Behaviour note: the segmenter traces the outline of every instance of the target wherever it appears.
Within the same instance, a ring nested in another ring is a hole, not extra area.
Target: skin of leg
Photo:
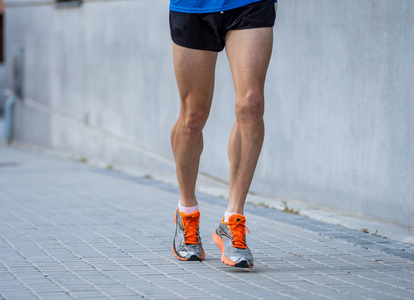
[[[197,205],[197,201],[195,195],[195,188],[199,166],[200,157],[203,149],[203,140],[202,131],[208,117],[211,105],[214,90],[215,68],[217,57],[217,52],[191,49],[179,46],[173,43],[173,58],[175,74],[180,97],[180,111],[178,119],[173,127],[171,134],[171,143],[175,161],[177,177],[180,191],[180,203],[185,207],[191,207]]]
[[[264,87],[266,75],[271,56],[273,43],[273,28],[256,28],[250,29],[229,31],[226,36],[226,50],[229,61],[236,93],[236,103],[235,108],[236,120],[231,133],[228,149],[230,164],[229,189],[229,203],[226,211],[243,214],[244,206],[261,150],[264,137],[264,124],[263,120],[264,108]]]

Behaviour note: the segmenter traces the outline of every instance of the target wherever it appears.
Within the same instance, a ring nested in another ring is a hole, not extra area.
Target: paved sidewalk
[[[247,270],[228,267],[220,262],[220,253],[212,241],[211,236],[223,214],[227,200],[203,194],[199,195],[201,211],[201,234],[207,258],[202,262],[180,262],[172,255],[171,246],[174,229],[173,217],[178,198],[178,188],[152,180],[131,176],[108,170],[99,169],[77,162],[69,161],[7,147],[0,146],[0,299],[135,299],[139,298],[160,299],[235,299],[414,299],[414,247],[357,231],[323,223],[300,216],[248,205],[246,209],[247,225],[251,233],[247,238],[255,259],[255,268]]]

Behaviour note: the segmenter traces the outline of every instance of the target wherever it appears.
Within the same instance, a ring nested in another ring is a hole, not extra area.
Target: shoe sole
[[[179,256],[175,249],[175,239],[174,239],[172,247],[172,251],[175,257],[182,261],[201,261],[205,258],[205,254],[204,249],[202,255],[199,257],[195,255],[193,255],[188,258],[186,258]],[[175,224],[177,227],[177,219],[176,221],[177,212],[178,208],[177,207],[174,217]]]
[[[222,240],[220,236],[215,232],[214,231],[212,238],[214,242],[222,253],[221,259],[222,263],[226,264],[227,265],[242,268],[253,268],[254,265],[248,265],[248,262],[246,261],[242,261],[238,263],[232,261],[227,258],[224,254],[224,245]]]
[[[188,258],[184,258],[178,255],[175,250],[175,249],[173,244],[172,249],[173,253],[175,257],[182,261],[201,261],[205,258],[205,254],[204,249],[202,255],[199,257],[195,255],[192,255],[192,256]]]

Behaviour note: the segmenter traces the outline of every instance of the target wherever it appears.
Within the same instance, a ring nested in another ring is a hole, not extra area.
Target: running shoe
[[[200,212],[198,211],[190,214],[186,214],[182,212],[180,212],[177,207],[175,215],[175,219],[176,229],[173,243],[172,248],[174,254],[178,259],[186,261],[190,261],[203,260],[205,256],[205,253],[203,249],[199,232],[199,224]]]
[[[229,218],[228,222],[224,222],[224,218],[213,235],[213,240],[222,253],[221,260],[223,263],[228,265],[243,268],[253,268],[253,257],[246,243],[246,231],[247,227],[245,225],[246,219],[243,215],[235,214]]]

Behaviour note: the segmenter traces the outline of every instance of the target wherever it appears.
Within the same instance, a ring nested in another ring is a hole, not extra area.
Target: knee
[[[239,120],[245,124],[252,124],[263,121],[264,109],[264,97],[262,89],[253,89],[246,92],[243,96],[236,98],[236,107],[235,111],[237,120]]]
[[[190,135],[195,135],[200,134],[206,122],[208,115],[208,106],[201,104],[190,104],[183,107],[180,115],[182,128],[185,134]]]
[[[191,109],[185,112],[183,126],[186,132],[187,133],[191,135],[193,134],[197,134],[201,132],[204,126],[206,117],[205,115],[205,111],[201,109]]]

